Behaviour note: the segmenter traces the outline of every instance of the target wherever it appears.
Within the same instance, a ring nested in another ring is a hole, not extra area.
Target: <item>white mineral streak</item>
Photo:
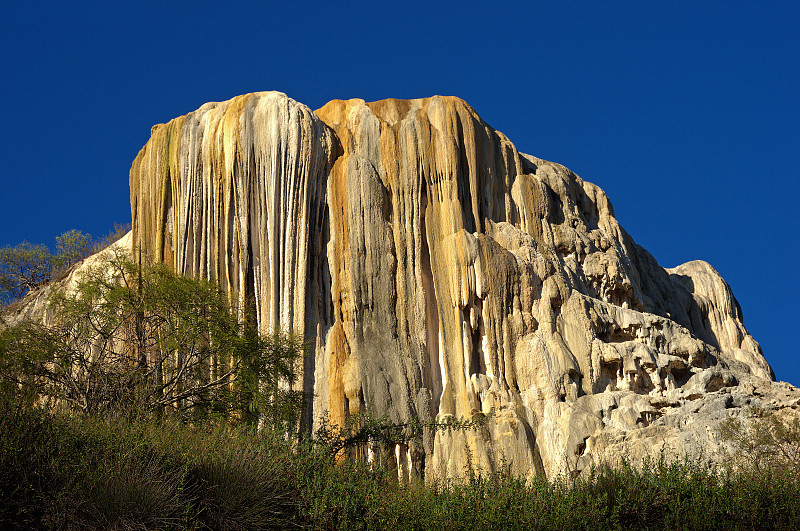
[[[265,331],[288,328],[305,333],[312,345],[302,367],[302,387],[311,397],[302,423],[310,429],[326,415],[336,425],[362,412],[395,420],[489,417],[486,426],[477,431],[435,431],[405,446],[364,448],[367,458],[395,466],[400,479],[462,474],[468,466],[488,473],[504,462],[520,475],[576,473],[597,462],[632,461],[661,451],[723,458],[726,448],[714,428],[731,415],[748,422],[748,408],[757,407],[790,418],[800,407],[800,390],[777,382],[758,345],[743,326],[741,310],[728,285],[710,265],[697,260],[666,271],[619,226],[605,192],[559,165],[520,153],[507,138],[484,123],[468,105],[457,98],[439,97],[418,100],[332,101],[315,113],[282,94],[273,92],[240,96],[226,102],[207,104],[194,112],[153,128],[152,136],[133,163],[130,180],[133,232],[114,246],[167,263],[180,272],[218,281],[236,302],[253,301],[242,309]],[[54,288],[73,285],[83,270],[101,262],[96,255],[75,266],[64,280],[33,293],[4,313],[4,322],[47,318],[47,296]]]
[[[489,127],[465,102],[451,97],[373,102],[335,100],[315,112],[279,93],[258,93],[207,106],[152,130],[152,137],[132,165],[131,182],[134,248],[185,272],[218,281],[233,297],[253,298],[256,316],[263,331],[286,326],[305,333],[313,345],[304,363],[303,388],[314,396],[305,421],[309,428],[327,413],[334,424],[363,411],[395,420],[465,418],[487,413],[487,426],[477,431],[436,431],[403,447],[365,449],[369,458],[397,465],[399,477],[460,475],[469,462],[476,470],[491,471],[505,461],[515,473],[555,475],[624,456],[634,459],[667,446],[676,452],[722,449],[713,436],[714,425],[731,414],[745,417],[746,406],[784,408],[800,398],[795,389],[770,382],[773,374],[758,345],[743,326],[741,312],[727,285],[709,265],[697,261],[666,271],[619,226],[605,192],[559,165],[520,153],[505,136]]]

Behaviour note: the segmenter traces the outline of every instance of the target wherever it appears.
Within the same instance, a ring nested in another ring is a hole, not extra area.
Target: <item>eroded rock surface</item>
[[[365,411],[400,421],[413,416],[430,419],[489,417],[482,430],[428,433],[422,441],[394,449],[392,458],[402,475],[459,475],[471,460],[472,467],[489,472],[505,461],[515,473],[554,475],[625,456],[632,459],[660,450],[720,455],[725,445],[714,437],[716,425],[730,414],[745,418],[748,406],[797,410],[800,393],[786,384],[777,384],[759,346],[743,326],[741,311],[727,284],[711,266],[698,260],[666,271],[620,227],[605,192],[559,165],[519,152],[507,137],[491,128],[464,101],[450,97],[372,102],[334,100],[315,112],[278,92],[243,95],[223,103],[210,103],[185,116],[153,128],[152,137],[134,162],[130,174],[134,249],[171,264],[181,272],[217,280],[234,297],[255,300],[256,317],[264,331],[279,326],[305,332],[313,346],[303,366],[302,386],[313,395],[304,421],[311,428],[327,413],[334,424]]]

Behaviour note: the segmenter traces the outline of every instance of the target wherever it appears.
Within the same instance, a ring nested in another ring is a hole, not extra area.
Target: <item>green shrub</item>
[[[753,408],[748,413],[746,422],[734,417],[727,418],[719,428],[719,435],[734,446],[734,465],[740,468],[758,471],[777,470],[789,468],[800,474],[800,418],[794,416],[786,420],[779,417],[778,413]]]
[[[169,419],[130,421],[124,418],[64,417],[29,408],[12,408],[7,402],[0,412],[0,528],[12,527],[112,529],[271,529],[293,521],[299,496],[294,482],[292,450],[284,439],[246,429],[208,423],[192,427]]]
[[[75,493],[74,500],[79,511],[76,520],[87,527],[124,530],[131,529],[158,529],[179,528],[183,521],[186,505],[182,490],[181,469],[168,469],[154,457],[149,458],[110,454],[102,457],[96,469],[99,474],[85,478],[83,483],[84,491]]]
[[[396,472],[357,460],[337,458],[325,446],[287,438],[284,432],[251,429],[214,419],[190,424],[172,418],[131,420],[124,416],[70,417],[43,412],[7,398],[0,403],[0,528],[83,529],[281,529],[297,527],[315,529],[514,529],[557,530],[660,529],[800,529],[800,479],[792,467],[773,468],[769,471],[717,469],[699,461],[655,459],[636,466],[598,467],[582,477],[549,481],[540,478],[527,481],[501,471],[487,476],[469,472],[463,478],[405,484],[398,482]]]
[[[160,415],[174,411],[193,421],[216,415],[281,429],[287,433],[296,429],[303,402],[303,392],[282,389],[278,382],[294,383],[296,363],[305,349],[303,338],[287,331],[261,335],[252,320],[240,318],[240,310],[215,283],[175,274],[165,264],[137,265],[120,250],[95,267],[84,271],[70,290],[55,291],[50,299],[48,324],[28,320],[0,330],[0,385],[20,390],[44,403],[85,415],[105,414]]]
[[[289,449],[281,441],[274,439],[267,444],[257,441],[259,434],[249,433],[234,439],[229,443],[222,445],[217,452],[200,454],[187,471],[187,488],[195,496],[194,504],[199,522],[206,528],[232,531],[280,528],[293,519],[298,501],[296,488],[291,479]]]

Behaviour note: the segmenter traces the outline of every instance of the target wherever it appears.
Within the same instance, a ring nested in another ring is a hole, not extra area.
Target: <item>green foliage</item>
[[[29,290],[34,289],[51,280],[54,275],[87,256],[91,248],[91,236],[76,230],[71,230],[56,237],[56,251],[54,255],[45,245],[33,245],[27,242],[23,242],[13,247],[0,248],[0,305],[7,305],[25,295]]]
[[[300,497],[297,516],[298,520],[312,529],[361,529],[374,527],[374,514],[390,493],[394,492],[398,486],[390,471],[382,467],[374,467],[362,460],[346,459],[340,462],[323,448],[305,444],[299,450],[299,455],[295,465],[295,472],[300,490]]]
[[[92,246],[92,253],[97,253],[108,247],[120,239],[131,230],[131,224],[127,223],[123,224],[115,223],[113,229],[105,236],[94,242]]]
[[[195,419],[216,415],[235,416],[252,424],[265,422],[288,430],[295,426],[303,395],[280,388],[280,382],[291,384],[295,378],[295,363],[305,348],[300,338],[280,332],[263,337],[214,283],[174,274],[163,264],[138,266],[121,251],[115,251],[104,262],[86,271],[69,291],[57,291],[51,299],[52,324],[24,322],[0,332],[0,377],[17,389],[44,402],[88,415],[108,411],[128,414],[162,414],[171,410]]]
[[[58,259],[60,267],[66,267],[88,256],[91,248],[91,236],[73,229],[56,237],[56,255]]]
[[[255,327],[245,326],[240,337],[241,347],[237,352],[238,360],[238,371],[235,383],[225,396],[238,412],[246,423],[266,427],[292,435],[299,425],[300,416],[305,400],[305,393],[288,387],[296,381],[296,365],[306,348],[305,340],[302,336],[291,332],[278,331],[267,334],[259,334]]]
[[[118,417],[65,417],[46,413],[38,409],[13,407],[7,400],[0,408],[0,528],[71,529],[215,529],[223,530],[281,528],[295,518],[298,495],[291,473],[294,460],[291,448],[282,438],[217,424],[190,426],[170,419],[129,421]]]
[[[115,416],[61,416],[6,400],[0,402],[0,528],[169,529],[281,529],[297,527],[318,529],[504,529],[571,530],[646,529],[800,529],[800,477],[787,468],[768,472],[719,470],[700,462],[652,460],[637,466],[599,467],[586,476],[570,480],[518,479],[502,471],[487,475],[470,474],[461,479],[400,484],[392,471],[357,460],[335,458],[324,448],[309,442],[288,441],[283,434],[268,429],[258,430],[211,420],[190,425],[172,418],[130,420]]]
[[[800,478],[793,476],[777,479],[767,475],[746,475],[728,474],[688,460],[669,463],[662,461],[648,461],[639,468],[625,464],[616,468],[604,467],[596,469],[589,477],[550,481],[538,477],[528,481],[500,472],[488,475],[471,474],[464,479],[402,485],[393,480],[389,474],[371,469],[362,463],[348,461],[329,469],[315,462],[317,472],[304,475],[302,517],[315,529],[526,529],[549,530],[670,529],[797,529],[800,524]]]
[[[60,264],[59,260],[44,245],[32,245],[27,242],[22,242],[16,246],[0,248],[0,304],[6,305],[15,300],[22,297],[28,290],[32,289],[49,280],[53,272]]]
[[[734,457],[736,465],[746,470],[763,471],[779,470],[789,468],[800,474],[800,419],[796,415],[784,422],[777,413],[753,408],[748,415],[748,420],[744,422],[739,418],[730,417],[721,424],[719,431],[722,438],[732,443],[734,447]]]

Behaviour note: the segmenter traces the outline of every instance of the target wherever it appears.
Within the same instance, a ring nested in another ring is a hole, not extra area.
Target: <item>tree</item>
[[[56,245],[57,257],[60,267],[67,267],[88,256],[91,248],[91,236],[80,231],[73,229],[56,237]]]
[[[160,414],[171,410],[189,418],[218,414],[289,430],[296,425],[303,394],[280,387],[279,382],[293,383],[295,362],[303,351],[303,341],[294,335],[277,332],[263,337],[253,325],[216,284],[175,274],[164,264],[137,265],[119,249],[110,248],[101,264],[85,272],[71,291],[59,290],[51,298],[52,325],[25,322],[0,332],[0,376],[23,390],[33,389],[41,402],[87,414],[112,410],[130,414]]]
[[[58,259],[43,245],[32,245],[27,242],[23,242],[14,247],[0,248],[0,304],[6,305],[22,296],[30,290],[49,280],[53,271],[58,266]]]
[[[81,259],[87,256],[90,249],[91,237],[77,230],[71,230],[56,237],[57,254],[53,254],[45,245],[33,245],[27,242],[23,242],[14,247],[8,247],[0,248],[0,305],[4,306],[22,297],[29,291],[36,288],[45,283],[50,281],[55,272],[65,269]]]
[[[101,251],[117,241],[127,234],[131,229],[132,227],[130,223],[120,224],[115,222],[112,230],[105,236],[96,240],[92,246],[91,252],[96,253]]]
[[[766,470],[788,469],[796,472],[800,471],[800,418],[794,415],[783,417],[777,412],[754,408],[748,411],[746,422],[734,417],[728,418],[720,424],[718,432],[722,439],[733,444],[734,459],[737,466],[759,472]]]

